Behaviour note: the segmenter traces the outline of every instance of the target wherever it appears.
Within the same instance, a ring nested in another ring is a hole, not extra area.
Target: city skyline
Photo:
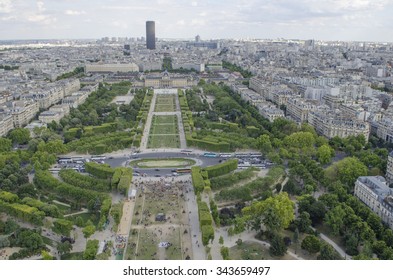
[[[0,36],[4,40],[29,39],[73,39],[110,37],[144,37],[146,20],[156,21],[157,38],[192,38],[198,33],[202,39],[250,38],[265,39],[279,38],[354,41],[393,41],[393,28],[390,16],[393,12],[393,0],[377,0],[373,1],[363,0],[327,0],[321,1],[307,0],[295,1],[285,0],[275,1],[271,0],[263,1],[258,0],[238,1],[233,0],[221,1],[196,0],[192,1],[155,0],[139,2],[138,1],[98,0],[93,5],[86,1],[64,0],[55,1],[43,0],[34,1],[0,0],[0,21],[2,26]]]

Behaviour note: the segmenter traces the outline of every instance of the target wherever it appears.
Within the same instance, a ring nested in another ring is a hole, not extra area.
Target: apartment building
[[[350,136],[364,135],[367,140],[369,138],[370,130],[370,125],[366,122],[360,120],[348,118],[347,116],[344,116],[338,112],[330,110],[322,109],[317,109],[319,110],[309,112],[308,116],[308,120],[309,124],[313,126],[318,133],[330,139],[336,136],[343,138]]]
[[[375,213],[381,218],[383,222],[387,224],[393,230],[393,192],[388,186],[387,182],[383,177],[379,176],[365,176],[363,177],[359,177],[355,183],[354,194],[357,197],[363,202]]]
[[[287,107],[286,114],[294,120],[299,123],[307,122],[308,118],[308,113],[311,111],[315,110],[317,107],[317,102],[313,100],[305,100],[301,98],[295,98],[291,99],[291,98],[287,100]]]
[[[21,100],[19,101],[14,101],[9,109],[9,111],[11,114],[13,119],[14,125],[16,128],[22,127],[28,124],[36,115],[39,111],[39,103],[32,100]]]
[[[0,113],[0,137],[6,136],[10,130],[11,130],[14,128],[14,124],[12,115],[4,114],[5,113]]]

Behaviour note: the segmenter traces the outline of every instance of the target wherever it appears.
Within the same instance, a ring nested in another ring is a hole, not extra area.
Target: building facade
[[[153,50],[156,48],[155,41],[156,36],[155,35],[155,22],[153,21],[147,21],[146,24],[146,45],[147,49],[152,50]]]
[[[355,183],[354,194],[357,197],[363,202],[376,214],[381,218],[383,222],[387,224],[393,230],[393,192],[388,186],[385,179],[380,176],[365,176],[363,177],[359,177]]]

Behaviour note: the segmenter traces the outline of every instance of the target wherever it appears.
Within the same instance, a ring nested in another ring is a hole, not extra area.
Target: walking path
[[[183,123],[182,121],[181,110],[178,95],[177,93],[175,99],[176,106],[176,110],[179,114],[177,119],[178,121],[178,129],[179,133],[180,147],[181,149],[185,149],[187,147],[186,140]],[[184,93],[185,95],[185,92]]]
[[[143,151],[147,149],[147,145],[149,137],[149,134],[152,123],[153,114],[155,106],[157,96],[154,92],[153,95],[151,102],[150,108],[146,121],[145,126],[142,137],[141,141],[140,150]]]
[[[193,256],[193,260],[205,260],[206,256],[204,247],[202,244],[201,234],[200,230],[198,214],[198,208],[195,194],[193,188],[191,181],[186,188],[185,195],[186,207],[189,214],[189,221],[191,237],[192,248]]]

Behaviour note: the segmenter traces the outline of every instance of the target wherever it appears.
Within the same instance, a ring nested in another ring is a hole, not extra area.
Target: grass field
[[[175,95],[164,95],[158,94],[157,97],[154,111],[157,112],[174,112],[176,108],[175,103]]]
[[[178,131],[178,127],[177,116],[175,115],[163,116],[157,115],[153,117],[147,147],[150,148],[180,148],[180,141]]]
[[[144,159],[132,161],[130,163],[131,166],[136,166],[140,168],[172,168],[170,167],[177,168],[186,167],[191,166],[195,164],[195,161],[190,159],[182,158],[173,158],[169,159]]]
[[[147,148],[180,148],[180,144],[179,135],[158,135],[154,136],[150,135],[148,143]]]

